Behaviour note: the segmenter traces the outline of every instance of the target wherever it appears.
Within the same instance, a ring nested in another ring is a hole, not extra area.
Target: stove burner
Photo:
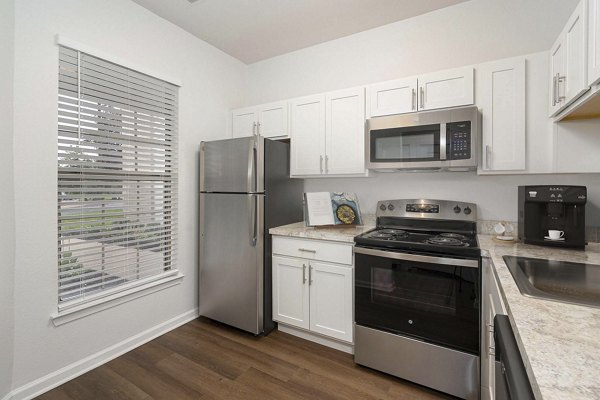
[[[382,230],[375,231],[368,235],[369,237],[374,239],[391,240],[398,240],[403,239],[408,237],[408,233],[403,230],[397,229],[380,229]]]
[[[454,233],[442,233],[437,236],[448,238],[451,238],[463,241],[467,239],[465,235]]]
[[[466,242],[463,242],[462,240],[452,237],[445,237],[441,235],[434,237],[426,240],[425,243],[436,245],[440,245],[456,247],[467,247],[470,245]]]
[[[399,229],[393,229],[389,228],[391,229],[381,229],[377,231],[377,233],[395,235],[402,235],[406,234],[406,231]]]

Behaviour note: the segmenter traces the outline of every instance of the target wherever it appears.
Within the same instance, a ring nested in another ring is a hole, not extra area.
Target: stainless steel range
[[[465,399],[479,399],[479,338],[481,293],[480,252],[476,234],[476,205],[462,202],[418,199],[414,200],[391,200],[378,202],[376,228],[355,238],[355,362]]]

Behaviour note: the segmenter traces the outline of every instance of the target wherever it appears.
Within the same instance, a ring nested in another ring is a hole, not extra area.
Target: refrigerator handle
[[[252,247],[256,247],[257,242],[258,218],[258,195],[248,195],[248,202],[250,221],[249,225],[250,227],[250,243]]]
[[[248,155],[248,165],[247,188],[247,192],[251,193],[256,191],[257,186],[256,181],[257,183],[257,173],[256,169],[257,163],[256,156],[257,158],[256,142],[255,138],[250,143]],[[254,188],[251,186],[254,182]]]

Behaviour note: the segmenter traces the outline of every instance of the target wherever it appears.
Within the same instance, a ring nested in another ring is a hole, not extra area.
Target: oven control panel
[[[428,213],[434,213],[438,214],[439,212],[439,205],[437,204],[426,204],[414,203],[410,203],[406,205],[406,212]]]
[[[396,200],[387,200],[379,201],[377,205],[376,216],[383,217],[425,218],[434,219],[477,221],[477,208],[476,204],[457,201],[420,199],[398,199]]]

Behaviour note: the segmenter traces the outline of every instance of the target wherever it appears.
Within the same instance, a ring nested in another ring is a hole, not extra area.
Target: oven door
[[[387,251],[360,247],[355,247],[355,321],[359,325],[410,337],[472,354],[479,354],[480,271],[479,260],[444,257]]]

